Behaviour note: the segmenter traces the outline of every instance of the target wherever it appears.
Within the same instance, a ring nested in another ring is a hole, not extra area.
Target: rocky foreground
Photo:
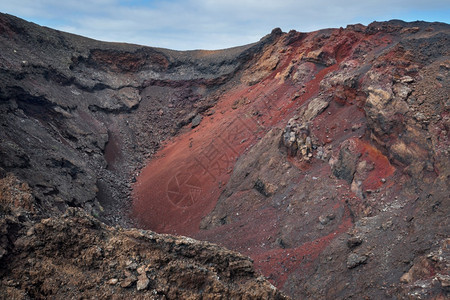
[[[286,294],[294,299],[446,299],[450,294],[449,157],[449,117],[450,25],[439,23],[389,21],[307,33],[274,31],[254,44],[225,50],[180,52],[126,44],[105,43],[49,29],[0,13],[0,295],[6,299],[51,298],[234,299],[284,299]]]
[[[286,299],[280,292],[263,277],[254,272],[252,260],[237,253],[206,242],[200,242],[188,238],[157,234],[147,231],[134,229],[128,230],[118,227],[109,227],[79,208],[68,208],[65,213],[57,217],[39,219],[30,219],[31,211],[14,208],[10,215],[1,218],[1,243],[2,274],[1,290],[3,299],[38,299],[42,298],[75,299],[85,298],[94,299],[262,299]],[[26,184],[21,183],[11,175],[1,180],[2,208],[22,206],[28,208],[32,207],[30,190]],[[4,199],[12,199],[14,203],[4,203]]]

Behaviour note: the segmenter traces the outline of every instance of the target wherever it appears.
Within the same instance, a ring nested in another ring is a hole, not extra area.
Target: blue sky
[[[351,0],[237,0],[79,0],[0,0],[0,12],[8,13],[45,26],[105,41],[126,42],[180,50],[203,49],[218,49],[247,44],[257,41],[277,26],[284,31],[294,30],[306,32],[329,27],[344,27],[349,24],[361,23],[365,25],[373,21],[383,21],[391,19],[435,21],[450,23],[450,0],[432,0],[428,1],[402,0],[355,1]]]

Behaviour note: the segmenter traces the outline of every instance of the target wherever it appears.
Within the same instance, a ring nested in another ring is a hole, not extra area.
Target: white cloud
[[[394,0],[364,1],[343,0],[339,1],[325,0],[306,1],[284,0],[157,0],[150,1],[142,0],[33,0],[0,0],[0,11],[7,12],[43,25],[103,40],[130,42],[177,49],[191,49],[195,48],[214,49],[234,46],[254,42],[274,28],[279,27],[286,31],[293,29],[301,31],[309,31],[329,27],[337,27],[359,22],[366,23],[376,20],[387,20],[393,18],[398,18],[434,20],[433,17],[438,17],[443,21],[449,22],[450,5],[448,0],[442,1]]]

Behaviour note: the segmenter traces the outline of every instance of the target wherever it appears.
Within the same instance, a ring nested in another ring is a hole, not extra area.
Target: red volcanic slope
[[[279,66],[258,84],[250,87],[243,83],[222,95],[214,110],[214,114],[203,118],[201,125],[169,141],[155,156],[142,171],[134,188],[133,216],[143,227],[157,232],[191,236],[212,240],[247,254],[254,258],[257,266],[278,286],[282,286],[289,273],[305,263],[302,258],[306,255],[316,257],[329,241],[348,229],[350,225],[350,217],[345,217],[338,231],[293,249],[272,249],[262,252],[248,245],[258,244],[272,234],[270,230],[262,234],[261,228],[277,218],[277,212],[268,210],[249,216],[253,221],[254,226],[243,231],[237,231],[238,224],[206,232],[198,233],[201,219],[213,210],[224,186],[228,180],[236,160],[271,128],[284,125],[302,105],[318,95],[320,83],[326,75],[338,69],[340,64],[352,49],[364,41],[363,36],[352,44],[337,52],[336,63],[328,67],[311,64],[315,71],[313,78],[304,84],[304,93],[294,101],[295,95],[299,92],[299,87],[289,82],[282,82],[278,77],[289,65],[292,60],[308,50],[300,43],[300,47],[293,47],[291,54],[285,55]],[[328,110],[331,114],[320,115],[313,123],[319,128],[318,124],[330,124],[330,132],[325,136],[325,131],[318,130],[314,132],[321,142],[326,144],[343,136],[349,138],[341,131],[351,129],[351,125],[363,118],[363,111],[355,105],[343,106],[332,103]],[[360,141],[357,149],[382,166],[363,183],[371,188],[376,188],[374,183],[386,167],[383,178],[392,174],[392,169],[387,159],[370,145]],[[231,243],[220,238],[225,232],[233,232],[234,239],[230,237]],[[234,104],[238,103],[245,99],[241,106],[235,109]],[[339,202],[335,204],[336,209],[343,204]],[[252,112],[260,112],[255,116]],[[356,131],[353,136],[357,137]]]
[[[212,115],[205,116],[199,126],[172,139],[164,146],[142,171],[134,188],[133,217],[145,228],[159,232],[186,235],[215,242],[248,255],[253,258],[257,267],[278,287],[283,287],[289,276],[307,269],[323,250],[335,239],[347,231],[353,224],[346,202],[356,202],[360,201],[343,180],[336,180],[335,196],[327,205],[340,215],[336,230],[290,248],[275,247],[267,245],[281,232],[278,223],[285,213],[269,206],[250,209],[235,217],[241,220],[206,230],[200,230],[200,221],[214,209],[229,178],[236,160],[245,153],[272,128],[283,128],[287,122],[313,99],[319,95],[321,83],[326,76],[342,68],[343,63],[360,64],[350,58],[356,48],[372,47],[371,55],[375,55],[390,45],[394,38],[384,33],[369,35],[349,30],[345,31],[336,29],[329,34],[336,37],[321,50],[332,55],[329,63],[310,62],[306,60],[303,64],[312,70],[312,75],[299,84],[282,78],[289,72],[291,62],[304,59],[312,50],[317,32],[306,35],[288,46],[272,45],[281,57],[277,66],[255,85],[249,86],[244,82],[234,86],[221,95]],[[352,143],[354,153],[359,153],[362,160],[373,166],[361,184],[363,190],[376,190],[382,186],[381,178],[387,179],[384,188],[394,185],[395,170],[388,159],[365,135],[366,124],[365,113],[362,107],[365,97],[351,87],[345,90],[336,90],[333,98],[326,110],[312,121],[311,131],[321,145],[337,148],[345,141]],[[314,158],[309,164],[290,157],[289,161],[310,177],[325,178],[332,176],[331,168]],[[246,191],[238,191],[229,197],[229,202],[239,206]],[[303,175],[297,182],[305,182]]]

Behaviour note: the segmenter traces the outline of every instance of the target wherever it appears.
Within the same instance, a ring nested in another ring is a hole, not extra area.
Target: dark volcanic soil
[[[444,299],[449,296],[449,104],[449,25],[436,23],[390,21],[307,33],[274,31],[255,44],[226,50],[181,52],[124,44],[104,43],[43,28],[0,13],[0,197],[1,201],[0,290],[10,298],[87,297],[144,297],[154,299],[168,298],[267,299],[284,297],[257,273],[261,272],[270,282],[294,299]],[[253,262],[235,253],[189,238],[178,238],[158,233],[169,233],[212,242],[251,257]],[[120,229],[133,226],[158,232]],[[91,216],[117,228],[108,227]]]

